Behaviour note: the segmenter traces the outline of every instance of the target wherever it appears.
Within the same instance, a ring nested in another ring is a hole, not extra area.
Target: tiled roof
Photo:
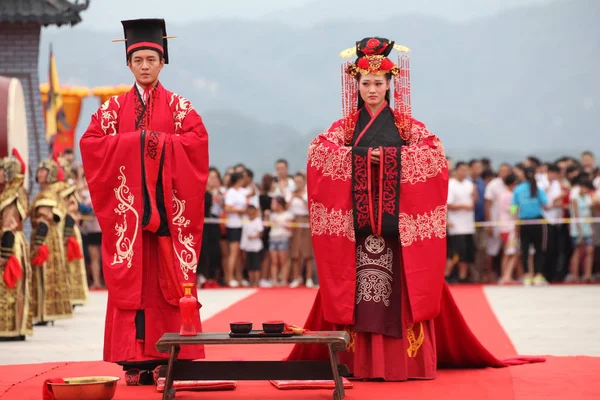
[[[0,0],[0,23],[37,23],[41,25],[58,25],[69,24],[74,25],[82,21],[79,13],[87,8],[89,4],[89,0],[85,0],[82,4],[77,0],[73,3],[67,0]]]

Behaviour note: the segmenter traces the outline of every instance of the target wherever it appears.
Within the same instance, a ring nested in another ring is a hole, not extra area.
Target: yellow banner
[[[91,95],[90,89],[85,87],[73,87],[63,86],[56,91],[60,96],[62,105],[61,106],[64,117],[65,124],[69,126],[70,129],[58,133],[54,138],[54,152],[59,153],[63,151],[67,148],[74,148],[75,131],[79,121],[83,99]],[[49,94],[51,85],[43,82],[40,86],[40,91],[47,121],[57,121],[51,117],[51,111],[45,108],[49,104]]]
[[[108,86],[96,87],[92,89],[92,94],[100,99],[100,103],[102,104],[108,100],[113,96],[119,95],[127,92],[132,89],[132,85],[118,85],[114,86]]]

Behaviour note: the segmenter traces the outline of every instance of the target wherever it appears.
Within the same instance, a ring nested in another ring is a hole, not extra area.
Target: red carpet
[[[600,358],[584,357],[548,357],[547,362],[501,369],[461,370],[439,370],[437,380],[391,383],[354,382],[354,388],[346,391],[346,399],[386,399],[411,398],[434,399],[458,399],[521,400],[554,399],[583,400],[600,398],[600,385],[597,378],[600,367]],[[291,323],[302,324],[308,313],[315,291],[300,289],[294,290],[274,289],[260,291],[209,319],[204,325],[205,331],[227,331],[229,321],[240,319],[253,320],[257,329],[263,319],[283,319]],[[46,378],[91,375],[106,375],[123,376],[120,367],[102,362],[78,362],[74,363],[51,363],[0,367],[0,398],[17,400],[40,399],[42,383]],[[492,352],[501,358],[515,356],[515,350],[493,314],[480,287],[453,287],[453,293],[473,331]],[[178,392],[177,399],[183,400],[188,399],[331,399],[332,390],[302,391],[279,391],[266,382],[254,382],[240,381],[235,391],[202,393]],[[271,359],[282,359],[289,350],[289,346],[271,346],[250,345],[246,346],[207,346],[207,359],[244,359],[248,360]],[[122,380],[115,396],[117,400],[160,399],[160,394],[152,387],[127,387]]]

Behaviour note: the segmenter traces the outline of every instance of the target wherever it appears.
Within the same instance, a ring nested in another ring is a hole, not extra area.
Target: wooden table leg
[[[165,381],[165,385],[164,387],[162,400],[170,400],[174,399],[176,390],[173,387],[173,373],[174,365],[177,359],[178,354],[180,350],[180,345],[172,345],[170,348],[170,355],[167,370]]]
[[[345,396],[345,391],[342,378],[339,373],[338,366],[338,360],[337,353],[333,349],[331,344],[329,344],[328,347],[331,366],[334,380],[336,388],[334,392],[334,400],[342,400]]]

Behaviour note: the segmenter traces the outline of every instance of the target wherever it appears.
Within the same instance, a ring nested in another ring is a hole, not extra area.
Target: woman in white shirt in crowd
[[[240,253],[240,243],[242,235],[242,218],[246,211],[247,203],[246,191],[243,187],[244,183],[243,175],[236,172],[230,176],[230,186],[225,194],[224,207],[226,215],[226,221],[225,225],[229,244],[229,251],[228,262],[224,271],[224,280],[225,284],[231,287],[238,287],[242,278],[241,274]]]
[[[198,286],[207,288],[218,287],[217,279],[223,264],[221,248],[222,236],[220,225],[210,222],[205,221],[204,226],[200,259],[198,265],[197,276]],[[222,184],[220,173],[215,167],[209,168],[205,197],[205,218],[220,218],[223,214],[223,195],[221,194]]]
[[[306,264],[306,287],[310,288],[314,287],[313,274],[314,271],[312,245],[310,229],[306,227],[301,227],[295,226],[292,230],[292,235],[290,243],[290,255],[292,270],[292,280],[290,287],[294,288],[299,286],[303,282],[301,266],[304,261]],[[294,223],[305,224],[309,224],[309,216],[308,199],[306,187],[306,178],[303,173],[299,172],[294,175],[294,182],[297,190],[288,196],[288,210],[294,217]]]
[[[252,205],[258,209],[260,208],[259,194],[260,192],[257,186],[254,182],[254,174],[252,170],[246,168],[243,174],[245,182],[244,186],[246,191],[246,195],[248,200],[248,204]]]
[[[475,232],[474,219],[474,206],[477,201],[477,191],[473,182],[467,179],[468,167],[466,163],[462,162],[458,162],[455,168],[454,177],[449,179],[447,204],[448,210],[447,214],[448,228],[448,239],[449,245],[448,260],[445,273],[446,279],[450,279],[457,260],[458,263],[458,279],[460,283],[467,282],[468,278],[469,265],[474,263],[475,248],[474,237]]]
[[[291,231],[290,224],[294,218],[286,209],[286,200],[282,197],[274,197],[272,203],[270,218],[271,228],[269,242],[269,249],[271,260],[271,279],[274,286],[278,286],[287,285],[289,274],[288,256],[289,248],[289,240],[291,236]]]
[[[582,281],[586,283],[591,283],[592,279],[594,259],[594,231],[591,223],[582,221],[586,219],[592,218],[592,210],[600,205],[600,199],[596,198],[595,189],[592,180],[585,177],[579,181],[577,195],[570,198],[570,213],[572,220],[570,223],[570,235],[572,239],[574,251],[571,260],[571,282],[580,282],[580,262],[584,258],[584,268]]]
[[[278,159],[275,164],[275,168],[276,172],[274,189],[271,197],[277,197],[279,196],[285,198],[293,193],[296,189],[295,184],[293,179],[288,175],[289,169],[287,161],[283,159]]]
[[[253,287],[258,287],[261,268],[261,262],[260,258],[263,247],[262,234],[264,230],[263,223],[258,210],[254,205],[250,204],[247,209],[247,221],[243,224],[242,233],[242,237],[240,247],[245,252],[246,258],[246,266],[248,273],[249,281],[249,285]]]
[[[499,222],[498,229],[503,245],[503,256],[501,264],[501,275],[498,281],[499,285],[506,284],[512,284],[516,283],[514,273],[518,260],[518,255],[520,254],[519,241],[516,230],[516,226],[515,222],[516,218],[512,211],[513,192],[519,180],[515,174],[510,174],[503,179],[505,186],[498,199],[496,219]]]

